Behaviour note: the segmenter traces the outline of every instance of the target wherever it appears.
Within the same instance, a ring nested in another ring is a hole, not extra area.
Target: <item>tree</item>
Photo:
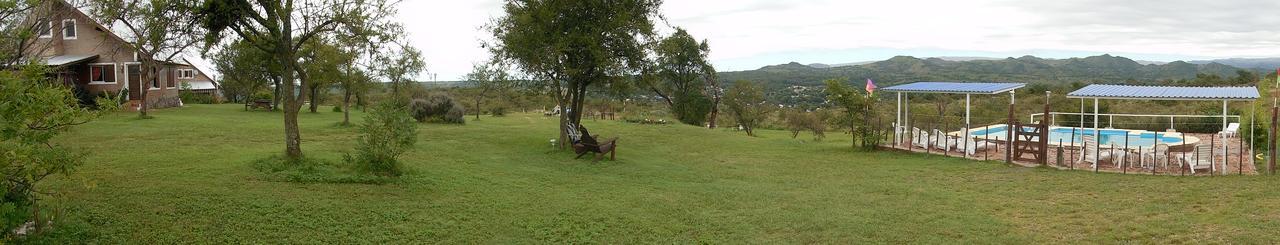
[[[207,28],[206,43],[211,44],[219,42],[225,33],[231,33],[233,38],[243,40],[270,55],[276,64],[274,72],[280,79],[284,104],[285,154],[290,161],[302,158],[301,136],[298,124],[298,114],[302,101],[306,99],[306,93],[297,94],[295,81],[299,81],[304,88],[309,80],[308,75],[299,63],[299,49],[311,39],[323,35],[346,35],[372,22],[387,22],[395,12],[395,3],[387,0],[301,0],[263,1],[233,0],[205,0],[204,5],[197,11],[203,27]]]
[[[746,132],[750,136],[755,136],[754,129],[764,121],[775,107],[766,100],[762,87],[758,84],[747,81],[738,81],[729,88],[724,97],[724,103],[730,114]]]
[[[878,145],[880,138],[876,135],[871,123],[877,114],[872,112],[872,108],[874,108],[875,99],[864,92],[854,87],[846,85],[839,80],[832,79],[826,81],[828,98],[829,102],[844,109],[844,113],[841,116],[840,121],[851,130],[852,146],[857,147],[859,142],[863,148],[872,149]]]
[[[420,51],[409,45],[405,44],[401,44],[396,52],[388,52],[378,58],[382,65],[380,71],[381,75],[387,78],[392,89],[392,93],[396,95],[401,95],[402,90],[420,73],[425,70],[425,63],[422,59]]]
[[[200,28],[193,10],[201,4],[196,0],[142,0],[134,1],[112,0],[91,0],[94,12],[109,29],[117,25],[122,26],[125,34],[122,38],[131,44],[129,48],[136,52],[140,70],[140,80],[150,84],[159,83],[161,64],[177,62],[188,49],[197,45],[204,29]],[[139,108],[139,116],[147,119],[149,89],[140,89],[142,103]]]
[[[500,92],[506,88],[509,84],[509,78],[505,68],[499,63],[491,62],[474,64],[472,73],[465,75],[464,79],[471,87],[477,91],[475,100],[476,104],[476,118],[478,121],[482,110],[481,105],[482,100],[491,92]]]
[[[494,42],[485,44],[496,59],[510,63],[540,85],[535,87],[547,89],[561,107],[559,128],[561,147],[567,142],[566,123],[579,124],[588,87],[598,85],[624,81],[624,77],[638,75],[648,63],[645,58],[648,45],[653,42],[654,30],[654,19],[658,19],[661,0],[634,0],[624,1],[602,0],[508,0],[504,6],[505,15],[496,19],[486,27],[493,33]]]
[[[647,79],[649,88],[666,102],[678,120],[687,124],[702,126],[709,118],[709,114],[718,106],[719,96],[718,86],[714,79],[715,70],[708,60],[709,46],[705,40],[700,43],[685,30],[681,28],[677,28],[675,33],[659,42],[655,51],[657,55],[656,69],[658,74],[656,78]]]
[[[0,70],[15,70],[19,69],[20,64],[24,64],[23,59],[30,59],[24,54],[41,53],[51,45],[39,45],[31,41],[35,39],[37,29],[47,26],[38,23],[49,23],[53,21],[51,16],[35,15],[29,14],[37,9],[42,1],[12,0],[0,0]]]
[[[321,103],[322,96],[327,93],[329,87],[338,83],[338,81],[347,79],[344,68],[355,59],[354,54],[344,52],[329,40],[323,37],[311,39],[313,40],[305,44],[302,49],[302,68],[311,78],[306,87],[306,92],[309,93],[310,104],[309,109],[311,113],[317,113],[318,104]]]
[[[222,74],[220,88],[225,96],[235,102],[245,102],[257,92],[261,91],[272,84],[271,81],[275,81],[270,66],[275,63],[268,62],[267,54],[243,41],[238,41],[224,46],[214,56],[213,61],[215,70]]]
[[[99,111],[91,111],[81,105],[69,88],[48,78],[45,68],[42,64],[27,63],[17,71],[0,71],[0,154],[0,179],[0,190],[4,190],[4,195],[0,197],[0,229],[11,231],[31,219],[35,224],[36,234],[45,226],[38,202],[40,193],[36,190],[41,180],[54,175],[67,175],[84,162],[84,155],[74,149],[62,146],[50,140],[75,126],[83,124],[97,117],[99,113],[114,110],[115,103],[109,103],[104,99],[99,99]]]

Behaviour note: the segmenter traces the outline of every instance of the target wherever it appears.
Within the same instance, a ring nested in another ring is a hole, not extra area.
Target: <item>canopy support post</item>
[[[1223,100],[1222,103],[1222,128],[1219,134],[1222,139],[1222,150],[1224,158],[1222,170],[1225,176],[1225,171],[1230,168],[1227,166],[1228,162],[1227,160],[1228,158],[1227,146],[1229,145],[1227,142],[1227,134],[1224,133],[1227,127],[1228,100]],[[1212,160],[1213,156],[1210,156]]]
[[[970,126],[970,110],[971,94],[964,94],[966,95],[965,108],[965,122],[966,128]]]

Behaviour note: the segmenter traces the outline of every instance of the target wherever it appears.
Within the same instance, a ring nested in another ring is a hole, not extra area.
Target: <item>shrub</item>
[[[493,117],[500,117],[505,116],[506,112],[506,108],[501,106],[500,106],[490,109],[490,111]]]
[[[332,110],[334,112],[340,112],[338,113],[342,112],[342,106],[340,105],[336,105],[338,106],[334,106]]]
[[[672,113],[680,122],[691,125],[700,126],[704,126],[712,106],[712,101],[703,94],[696,92],[690,92],[675,98],[672,105]]]
[[[432,122],[455,123],[461,124],[465,122],[465,109],[451,97],[440,93],[433,93],[423,98],[414,99],[410,101],[408,106],[413,118],[420,122]]]
[[[388,101],[377,104],[366,118],[360,129],[361,134],[356,143],[356,155],[346,155],[346,160],[363,170],[381,176],[400,176],[403,172],[403,168],[396,158],[409,150],[417,141],[417,127],[411,118],[407,105],[393,101]]]

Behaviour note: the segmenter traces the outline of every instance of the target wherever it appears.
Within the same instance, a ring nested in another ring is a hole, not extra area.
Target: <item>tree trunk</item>
[[[476,98],[476,106],[475,119],[478,120],[480,119],[481,107],[481,99],[483,96],[483,94],[482,94]]]
[[[708,128],[712,129],[717,128],[718,107],[720,103],[720,99],[718,96],[714,99],[713,104],[709,115],[708,122]]]
[[[145,82],[145,84],[140,84],[139,88],[141,97],[139,109],[139,115],[142,119],[148,117],[147,113],[149,108],[148,97],[152,82],[150,79],[154,79],[154,75],[152,75],[150,67],[152,66],[150,59],[143,58],[139,68],[140,77],[139,82]]]
[[[284,95],[284,130],[285,128],[286,157],[291,160],[297,160],[302,158],[300,130],[298,124],[298,113],[301,108],[299,96],[300,93],[295,92],[296,68],[291,60],[295,60],[292,53],[291,40],[287,39],[285,40],[280,40],[277,46],[277,53],[282,64],[282,91]]]
[[[311,113],[317,113],[318,109],[317,97],[318,87],[314,86],[310,86],[310,97],[309,101],[310,101],[309,109]]]
[[[272,109],[273,111],[281,109],[279,107],[282,96],[282,84],[280,76],[272,76],[273,84],[274,84],[273,91],[274,96],[272,98]]]
[[[349,120],[351,93],[349,89],[344,89],[344,98],[342,108],[343,106],[342,112],[343,110],[343,118],[342,125],[350,125]]]

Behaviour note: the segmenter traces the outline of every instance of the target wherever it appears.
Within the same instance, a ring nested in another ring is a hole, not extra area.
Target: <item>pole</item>
[[[965,124],[967,128],[969,124],[970,126],[970,110],[971,94],[964,94],[966,95],[965,108]]]
[[[1008,129],[1007,131],[1006,142],[1007,146],[1006,153],[1006,164],[1012,164],[1014,141],[1015,141],[1014,136],[1014,130],[1021,130],[1020,128],[1016,128],[1013,122],[1014,120],[1014,108],[1016,100],[1015,91],[1010,91],[1010,100],[1008,112],[1007,122],[1006,124]]]
[[[1093,163],[1093,167],[1095,172],[1097,172],[1100,165],[1101,158],[1099,149],[1101,145],[1100,132],[1098,129],[1099,120],[1098,116],[1099,110],[1099,101],[1096,97],[1093,104],[1094,120],[1093,125],[1095,140],[1098,144],[1094,149],[1095,153],[1095,163]]]
[[[1227,125],[1227,117],[1228,101],[1223,99],[1222,105],[1223,111],[1222,118],[1222,122],[1221,129],[1219,135],[1222,139],[1222,150],[1224,157],[1222,173],[1224,175],[1229,168],[1228,163],[1228,144],[1229,146],[1225,132]]]
[[[896,123],[894,127],[895,141],[895,145],[900,144],[899,128],[901,128],[901,131],[905,131],[905,127],[903,127],[902,120],[902,92],[896,92],[897,103],[896,114]]]
[[[1276,162],[1276,148],[1275,146],[1277,141],[1276,137],[1278,137],[1276,133],[1280,125],[1277,124],[1277,113],[1280,113],[1280,107],[1277,107],[1278,102],[1280,99],[1273,99],[1273,105],[1271,115],[1271,119],[1270,136],[1267,143],[1269,151],[1268,168],[1268,174],[1273,175],[1275,174]]]

